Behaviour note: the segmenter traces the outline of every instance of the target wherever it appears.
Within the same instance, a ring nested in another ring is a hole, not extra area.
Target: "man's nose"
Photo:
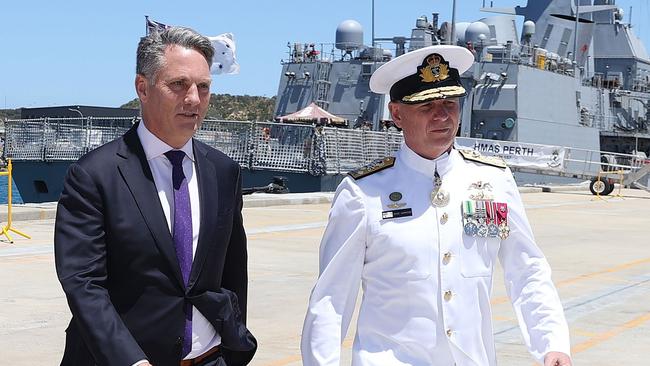
[[[433,109],[432,114],[432,118],[438,120],[443,120],[448,118],[449,116],[449,111],[443,106],[438,106],[434,108]]]
[[[191,84],[187,91],[184,101],[185,104],[192,105],[192,106],[197,105],[200,103],[199,93],[198,90],[198,86],[195,84]]]

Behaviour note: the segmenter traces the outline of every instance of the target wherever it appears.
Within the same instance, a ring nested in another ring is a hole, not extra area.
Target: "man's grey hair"
[[[146,36],[141,38],[137,50],[137,54],[136,73],[142,75],[154,83],[158,72],[164,65],[165,59],[165,49],[169,46],[176,45],[195,50],[201,53],[205,58],[210,67],[212,64],[212,59],[215,51],[208,38],[189,28],[184,27],[172,26],[160,32],[156,31],[152,31]]]

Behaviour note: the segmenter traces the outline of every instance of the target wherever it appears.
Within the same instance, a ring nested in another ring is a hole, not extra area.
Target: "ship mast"
[[[374,7],[375,2],[376,1],[372,0],[372,14],[371,16],[372,20],[371,25],[372,23],[372,29],[371,34],[372,32],[372,38],[371,42],[373,49],[375,46],[375,5]]]
[[[577,59],[577,54],[578,44],[577,46],[578,40],[578,32],[579,14],[580,0],[576,0],[576,12],[575,16],[574,37],[574,41],[573,60],[574,64],[576,63]],[[577,64],[576,67],[577,69]]]
[[[451,28],[449,44],[452,45],[454,44],[456,40],[455,31],[455,26],[456,6],[456,0],[452,0],[452,13]]]

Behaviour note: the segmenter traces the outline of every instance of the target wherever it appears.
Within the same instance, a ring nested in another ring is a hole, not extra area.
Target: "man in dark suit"
[[[242,221],[241,171],[238,165],[224,154],[191,138],[202,122],[209,104],[211,76],[209,71],[214,51],[207,38],[188,28],[173,27],[159,33],[154,32],[142,38],[138,46],[135,86],[141,103],[142,121],[134,126],[122,137],[87,154],[69,168],[57,213],[55,232],[56,268],[73,316],[68,328],[62,365],[106,365],[125,366],[138,365],[173,366],[198,365],[246,365],[256,351],[256,341],[246,328],[247,260],[246,239]]]

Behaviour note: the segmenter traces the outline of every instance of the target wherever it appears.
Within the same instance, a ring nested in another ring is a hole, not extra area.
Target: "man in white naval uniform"
[[[341,344],[351,320],[360,283],[363,293],[352,356],[352,365],[484,366],[496,364],[490,304],[493,270],[498,257],[504,270],[506,288],[526,343],[535,360],[547,366],[571,366],[568,328],[557,292],[551,280],[551,269],[536,244],[511,172],[501,160],[452,148],[459,123],[459,98],[467,95],[458,75],[471,67],[474,57],[467,49],[454,46],[432,46],[402,55],[380,67],[372,76],[370,84],[373,93],[390,94],[389,108],[395,124],[403,130],[405,142],[396,154],[350,174],[338,187],[320,250],[320,275],[312,292],[302,334],[301,350],[304,365],[339,365]]]

